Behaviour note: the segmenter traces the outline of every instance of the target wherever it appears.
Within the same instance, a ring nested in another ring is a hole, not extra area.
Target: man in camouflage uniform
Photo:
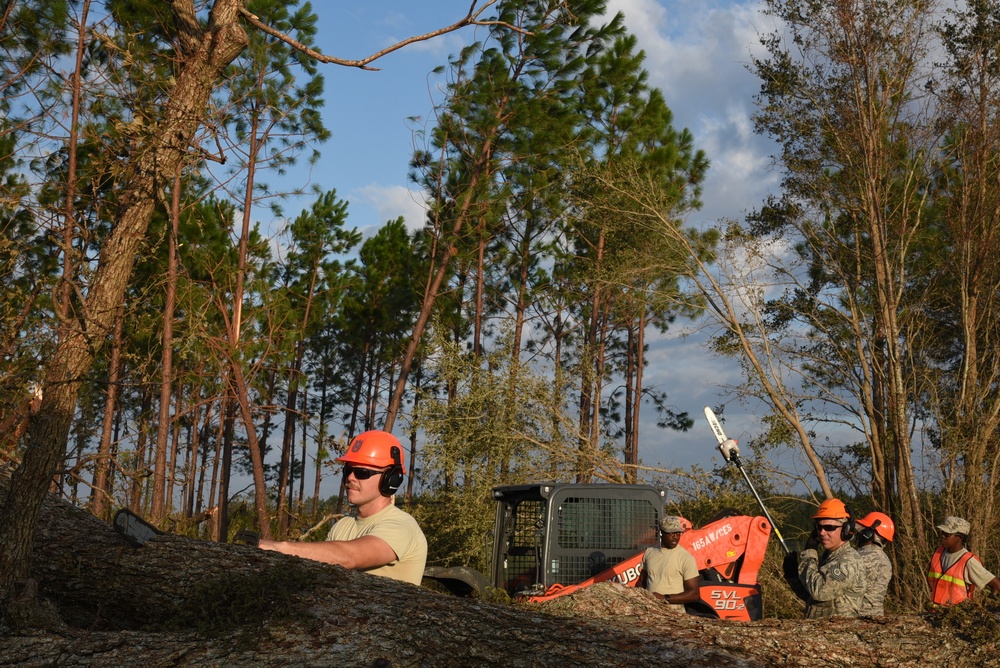
[[[865,574],[866,588],[860,611],[860,616],[884,616],[884,602],[892,575],[892,564],[884,550],[886,543],[892,541],[894,536],[894,523],[888,515],[877,511],[868,514],[856,523],[860,528],[857,541],[857,551],[861,559]]]
[[[859,616],[866,585],[864,569],[860,557],[849,543],[851,526],[844,527],[849,523],[850,514],[843,502],[837,499],[830,499],[823,502],[814,516],[815,528],[799,557],[798,569],[799,579],[808,596],[805,617],[810,619],[836,616],[855,617]],[[825,550],[822,559],[817,552],[820,544]]]

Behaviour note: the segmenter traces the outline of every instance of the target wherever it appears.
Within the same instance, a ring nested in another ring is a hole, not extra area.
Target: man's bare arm
[[[695,577],[684,581],[684,592],[670,596],[670,603],[675,604],[692,603],[700,600],[700,577]]]
[[[382,539],[374,536],[364,536],[350,541],[334,541],[306,542],[261,540],[259,547],[266,550],[275,551],[316,561],[343,566],[350,569],[365,570],[382,566],[397,560],[398,557],[390,546]]]

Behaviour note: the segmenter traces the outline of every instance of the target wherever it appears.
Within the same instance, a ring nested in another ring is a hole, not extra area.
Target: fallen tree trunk
[[[986,610],[967,628],[940,615],[886,617],[876,620],[768,620],[746,624],[698,618],[675,613],[643,591],[605,583],[542,605],[503,605],[453,597],[414,586],[239,545],[223,545],[172,535],[157,536],[141,547],[133,547],[104,522],[51,496],[44,505],[34,547],[32,577],[50,615],[33,620],[48,628],[7,629],[0,640],[0,666],[136,666],[332,665],[344,662],[376,666],[553,666],[576,665],[639,666],[668,663],[690,666],[803,666],[815,663],[849,666],[984,665],[994,660],[1000,640],[995,615]],[[969,634],[979,628],[982,639]]]

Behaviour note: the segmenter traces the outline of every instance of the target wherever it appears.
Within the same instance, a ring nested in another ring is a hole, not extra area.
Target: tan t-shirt
[[[646,588],[654,593],[675,595],[684,592],[684,580],[700,577],[694,557],[684,548],[679,546],[673,549],[659,548],[647,548],[643,556],[643,570],[646,580]],[[670,604],[675,608],[683,610],[684,604]]]
[[[425,537],[415,519],[407,513],[392,504],[367,518],[349,516],[338,521],[329,532],[326,540],[350,540],[370,535],[384,540],[396,554],[397,559],[386,565],[362,571],[370,574],[387,577],[420,585],[427,559],[427,545]]]

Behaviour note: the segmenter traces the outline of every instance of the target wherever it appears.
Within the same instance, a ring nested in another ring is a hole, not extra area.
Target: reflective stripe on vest
[[[967,583],[964,579],[966,563],[975,556],[969,551],[961,557],[946,571],[942,568],[941,558],[944,551],[944,547],[938,547],[932,557],[927,577],[931,591],[932,601],[937,604],[957,604],[972,596],[975,586],[971,583]]]

